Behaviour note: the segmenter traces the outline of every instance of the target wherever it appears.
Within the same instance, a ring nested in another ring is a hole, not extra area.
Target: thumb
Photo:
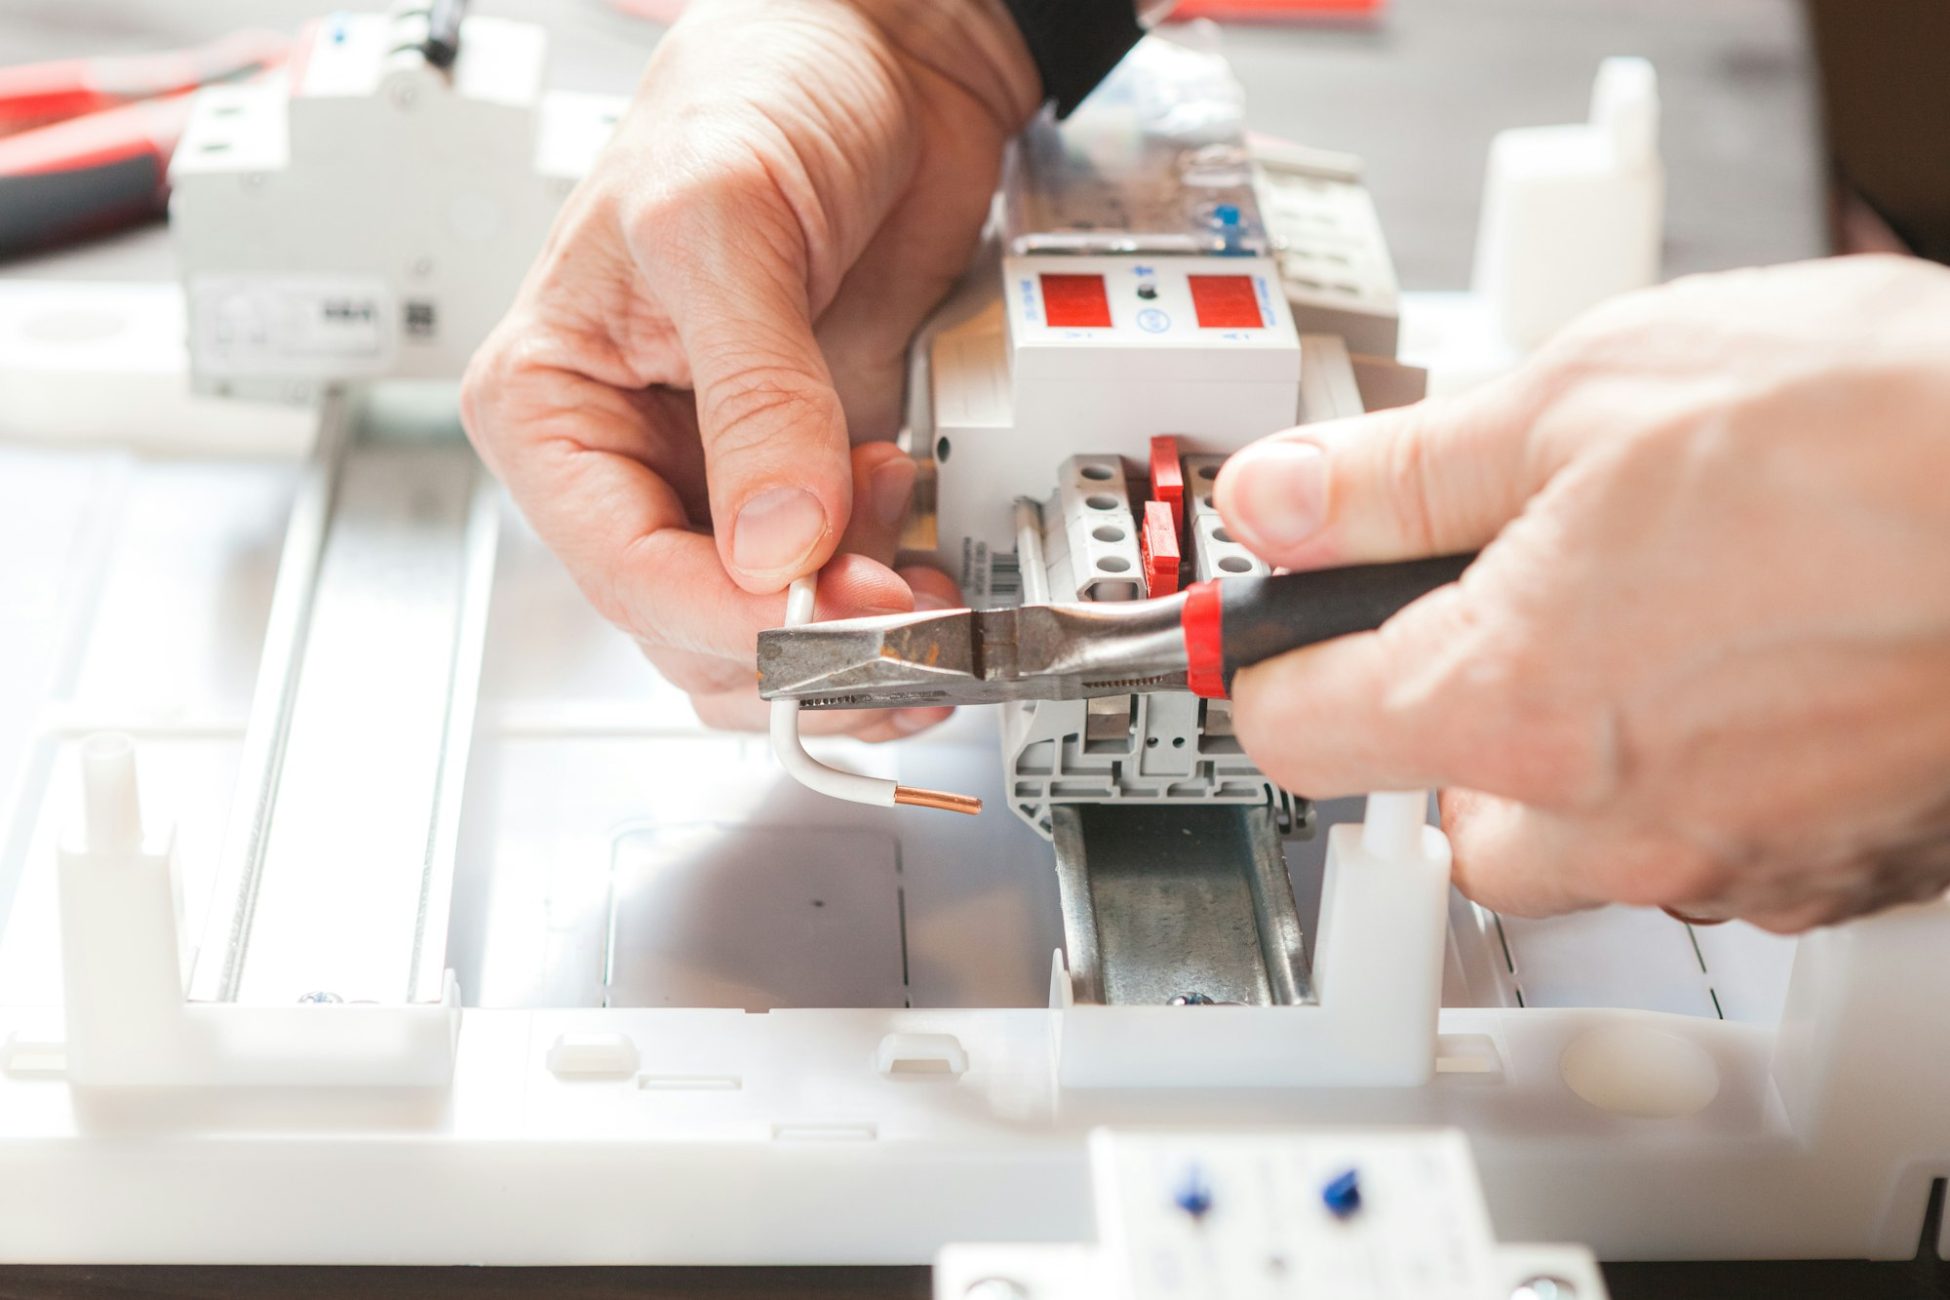
[[[1214,502],[1231,533],[1268,563],[1289,568],[1315,568],[1443,554],[1481,548],[1542,487],[1544,475],[1530,444],[1531,411],[1523,389],[1505,380],[1459,396],[1304,426],[1256,442],[1229,458],[1214,488]]]
[[[852,495],[847,427],[841,403],[813,332],[802,238],[795,218],[776,201],[731,203],[730,210],[688,212],[692,263],[673,319],[688,362],[695,392],[712,516],[720,555],[731,577],[749,592],[771,592],[820,567],[833,553],[848,524]]]

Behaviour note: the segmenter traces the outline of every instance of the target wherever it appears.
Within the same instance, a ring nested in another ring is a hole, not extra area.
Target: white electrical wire
[[[805,750],[799,728],[800,703],[795,699],[780,699],[772,701],[769,730],[773,751],[786,772],[807,788],[828,796],[875,806],[909,805],[973,814],[981,811],[981,800],[970,796],[903,786],[893,781],[842,771],[818,762]],[[812,622],[817,580],[809,575],[793,582],[788,591],[785,624],[788,628]]]

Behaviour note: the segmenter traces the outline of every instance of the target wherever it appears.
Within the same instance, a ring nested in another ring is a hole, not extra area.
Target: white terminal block
[[[1212,500],[1212,491],[1225,456],[1189,456],[1182,459],[1186,481],[1186,509],[1191,542],[1195,581],[1223,577],[1271,574],[1271,568],[1228,532]]]
[[[1495,137],[1489,156],[1474,278],[1474,291],[1487,300],[1492,319],[1510,346],[1527,351],[1586,309],[1611,296],[1655,283],[1659,277],[1665,177],[1658,150],[1659,104],[1655,68],[1643,58],[1609,58],[1602,63],[1593,91],[1590,121],[1581,124],[1508,130]]]
[[[1125,601],[1144,598],[1145,590],[1135,520],[1120,456],[1072,456],[1057,469],[1057,490],[1044,524],[1045,556],[1051,572],[1051,591],[1057,600]]]
[[[1254,1133],[1095,1131],[1088,1142],[1097,1239],[1056,1245],[954,1245],[937,1256],[934,1295],[939,1300],[1279,1300],[1313,1296],[1360,1300],[1602,1300],[1607,1292],[1592,1254],[1579,1247],[1500,1244],[1494,1233],[1467,1141],[1457,1130],[1357,1130]]]

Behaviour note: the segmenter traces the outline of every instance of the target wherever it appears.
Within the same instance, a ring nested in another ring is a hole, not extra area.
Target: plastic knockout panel
[[[949,1247],[936,1263],[936,1300],[991,1296],[1060,1300],[1283,1300],[1314,1296],[1347,1300],[1603,1300],[1606,1293],[1594,1259],[1580,1247],[1501,1246],[1495,1238],[1465,1138],[1453,1130],[1234,1134],[1099,1131],[1089,1141],[1098,1240],[1073,1246]]]

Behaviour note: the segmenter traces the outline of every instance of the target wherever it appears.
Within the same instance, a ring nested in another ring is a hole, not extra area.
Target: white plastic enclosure
[[[1950,1170],[1950,905],[1911,907],[1790,942],[1737,925],[1696,931],[1659,913],[1613,909],[1539,923],[1494,917],[1448,892],[1443,837],[1395,808],[1364,827],[1359,800],[1321,808],[1322,835],[1285,848],[1319,1000],[1300,1007],[1073,1006],[1062,997],[1059,907],[1047,840],[1005,811],[993,718],[970,716],[901,747],[820,746],[850,769],[985,796],[993,815],[950,819],[821,800],[786,782],[759,737],[707,733],[622,635],[604,626],[451,436],[451,392],[372,391],[323,405],[303,451],[285,413],[264,416],[262,445],[188,399],[174,294],[134,288],[93,293],[94,332],[49,330],[65,291],[9,284],[0,300],[0,779],[0,1259],[23,1262],[922,1263],[953,1242],[1076,1243],[1097,1240],[1088,1135],[1198,1129],[1243,1142],[1278,1129],[1458,1128],[1468,1138],[1499,1239],[1584,1243],[1605,1259],[1910,1257],[1932,1183]],[[1103,444],[1049,435],[1034,476]],[[32,427],[16,429],[7,395],[33,393]],[[49,376],[73,376],[75,425]]]

